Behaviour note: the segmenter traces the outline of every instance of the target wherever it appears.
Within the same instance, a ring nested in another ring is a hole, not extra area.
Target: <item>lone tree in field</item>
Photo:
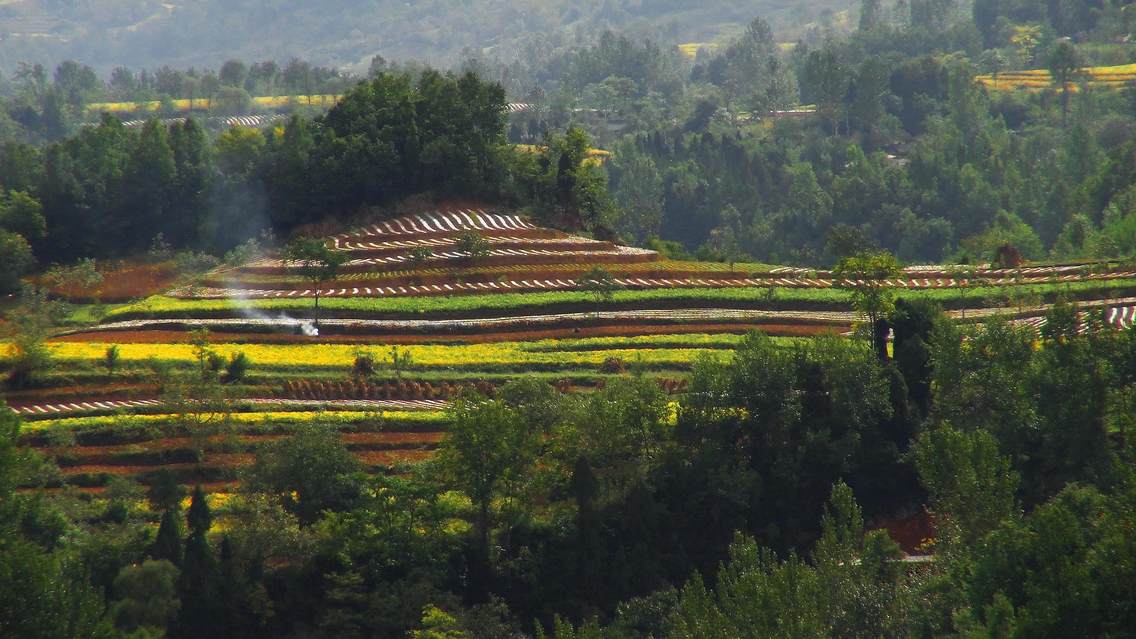
[[[592,295],[597,306],[613,301],[615,292],[621,288],[614,278],[611,273],[599,266],[596,266],[581,275],[577,283],[585,291]]]
[[[851,290],[853,306],[859,312],[867,316],[872,330],[874,349],[886,359],[886,343],[887,331],[881,329],[881,322],[895,307],[895,292],[884,282],[889,278],[897,276],[901,273],[900,265],[894,256],[886,251],[871,251],[859,253],[841,260],[833,270],[834,277],[842,286]]]
[[[1083,65],[1080,55],[1075,46],[1069,40],[1062,40],[1053,48],[1046,61],[1054,85],[1061,89],[1062,122],[1065,123],[1067,119],[1070,89],[1069,84],[1077,78]]]
[[[347,256],[343,253],[329,248],[325,242],[317,238],[307,237],[299,237],[285,246],[281,254],[285,263],[294,266],[299,274],[311,283],[315,291],[315,300],[314,323],[317,333],[319,328],[319,303],[322,286],[327,282],[336,280],[342,267],[347,261]]]

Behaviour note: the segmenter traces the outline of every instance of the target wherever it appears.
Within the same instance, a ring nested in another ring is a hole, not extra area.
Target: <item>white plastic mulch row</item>
[[[715,308],[695,309],[653,309],[540,314],[485,318],[453,319],[321,319],[321,327],[348,328],[361,333],[369,332],[438,331],[442,332],[457,329],[474,329],[488,331],[531,328],[536,329],[550,325],[596,320],[623,323],[643,321],[694,322],[738,321],[774,321],[788,323],[850,323],[856,319],[852,311],[794,311]],[[260,319],[242,318],[195,319],[141,319],[101,324],[84,330],[84,332],[158,329],[187,326],[198,327],[202,326],[233,331],[249,328],[275,328],[283,331],[298,328],[302,322],[294,318],[281,317]]]
[[[503,231],[538,228],[519,216],[488,213],[480,209],[456,209],[411,215],[380,222],[359,233],[349,233],[335,236],[340,239],[348,239],[366,237],[458,232],[470,230],[481,231]]]
[[[263,289],[207,288],[181,289],[170,294],[176,297],[195,299],[257,299],[314,297],[317,293],[324,297],[372,297],[445,295],[455,293],[572,290],[584,288],[577,279],[542,279],[407,285],[380,287],[339,287],[324,289]],[[630,288],[727,288],[750,287],[822,288],[864,285],[864,281],[818,279],[794,277],[774,278],[649,278],[619,277],[612,280],[615,285]],[[973,281],[938,278],[896,279],[879,281],[880,286],[910,289],[925,289],[948,288],[971,285],[1007,285],[1025,283],[1048,283],[1048,279],[1026,280],[1009,279]],[[1059,281],[1079,281],[1117,279],[1136,277],[1136,273],[1113,273],[1083,276],[1077,275],[1062,276]],[[535,250],[526,254],[540,254]]]
[[[448,402],[441,400],[311,400],[285,399],[245,399],[234,402],[234,407],[267,406],[284,410],[324,409],[329,410],[395,410],[406,411],[429,410],[442,410],[448,406]],[[158,408],[166,405],[159,400],[119,400],[46,404],[24,406],[12,409],[23,415],[35,418],[49,418],[67,414],[109,412],[142,408]]]
[[[346,241],[334,240],[335,248],[346,251],[384,250],[446,247],[458,244],[460,240],[454,236],[440,237],[418,238],[402,240],[370,241]],[[543,244],[577,244],[582,246],[597,245],[605,245],[605,242],[577,236],[566,235],[562,237],[548,238],[528,238],[516,236],[496,236],[490,235],[483,238],[490,245],[506,243],[523,243],[534,246],[539,246]]]
[[[491,249],[484,254],[485,257],[524,257],[531,256],[573,258],[592,258],[601,256],[624,255],[640,255],[652,253],[646,250],[632,247],[616,246],[609,249],[593,250],[508,249]],[[408,253],[386,256],[355,259],[347,262],[347,266],[379,266],[409,263],[415,259]],[[433,252],[429,257],[430,261],[468,259],[473,255],[466,251]],[[279,259],[263,259],[250,263],[254,267],[287,268],[287,263]]]
[[[1136,306],[1110,307],[1105,316],[1106,323],[1121,329],[1126,329],[1136,325]],[[1014,320],[1013,324],[1029,326],[1039,331],[1046,325],[1047,321],[1044,316],[1038,316]],[[1078,326],[1078,334],[1084,334],[1093,328],[1082,314]]]

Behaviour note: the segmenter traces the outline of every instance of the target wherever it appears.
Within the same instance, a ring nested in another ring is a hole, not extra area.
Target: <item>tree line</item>
[[[154,118],[138,129],[127,128],[111,115],[65,139],[43,147],[10,141],[0,146],[0,225],[3,241],[19,248],[6,255],[13,287],[17,276],[39,264],[137,254],[157,243],[220,254],[265,231],[287,233],[296,226],[336,218],[345,221],[428,190],[438,196],[479,197],[529,209],[535,215],[590,228],[604,224],[612,208],[601,169],[583,161],[590,142],[579,130],[548,137],[543,148],[517,151],[505,141],[505,95],[500,86],[468,73],[461,76],[426,70],[420,74],[385,72],[354,86],[336,107],[314,119],[294,115],[283,127],[262,130],[234,127],[213,138],[192,118],[167,126]]]

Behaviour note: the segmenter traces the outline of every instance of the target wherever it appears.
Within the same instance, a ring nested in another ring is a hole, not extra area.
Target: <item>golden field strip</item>
[[[330,107],[337,103],[342,95],[327,95],[269,96],[252,97],[252,107],[270,109],[303,106]],[[112,102],[90,103],[86,105],[87,112],[130,113],[160,111],[164,102],[155,100],[147,102]],[[208,98],[173,99],[169,102],[176,111],[209,110],[212,106],[212,100]]]
[[[1008,71],[997,74],[988,74],[977,76],[977,80],[987,88],[998,90],[1041,90],[1053,87],[1053,82],[1050,72],[1045,69],[1033,69],[1035,70]],[[1112,88],[1120,88],[1136,81],[1136,63],[1127,65],[1090,67],[1082,69],[1082,74],[1091,87]],[[1079,87],[1079,82],[1071,82],[1069,88],[1076,91]]]
[[[580,339],[578,345],[572,340],[550,340],[477,344],[433,344],[408,346],[415,368],[487,368],[519,366],[571,368],[600,366],[608,357],[619,358],[629,363],[639,362],[650,365],[686,367],[700,355],[720,352],[723,347],[737,343],[740,337],[726,334],[675,336],[664,335],[636,337],[632,340],[616,339],[598,343]],[[253,368],[336,368],[349,371],[359,351],[359,346],[347,344],[218,344],[210,345],[217,352],[225,355],[242,351],[251,360]],[[141,363],[152,359],[182,364],[197,362],[191,344],[117,344],[122,362]],[[57,342],[48,344],[53,356],[64,361],[95,363],[103,359],[108,348],[116,344],[109,342]],[[380,358],[383,354],[380,347],[374,351]]]

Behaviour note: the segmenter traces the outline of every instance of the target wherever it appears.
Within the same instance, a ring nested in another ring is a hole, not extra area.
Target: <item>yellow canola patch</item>
[[[558,340],[543,340],[536,342],[512,342],[453,345],[417,345],[404,348],[412,354],[414,366],[439,367],[470,365],[505,365],[522,364],[574,366],[599,364],[609,357],[617,357],[627,362],[662,363],[684,363],[692,361],[698,354],[709,351],[692,344],[693,348],[614,348],[592,351],[555,351]],[[250,359],[253,366],[294,367],[334,367],[351,368],[360,346],[348,344],[319,344],[287,345],[257,344],[216,344],[211,347],[224,355],[243,351]],[[138,362],[150,359],[187,363],[197,361],[190,344],[118,344],[121,360]],[[83,342],[67,342],[49,344],[53,356],[66,360],[102,360],[111,343]],[[376,347],[375,354],[381,358],[384,351]],[[638,344],[647,343],[637,339]]]
[[[277,423],[301,423],[315,420],[340,423],[364,419],[380,414],[386,419],[402,422],[418,421],[423,422],[443,421],[446,415],[440,411],[377,411],[373,412],[353,411],[268,411],[264,412],[231,413],[231,422],[244,424]],[[20,431],[32,432],[49,428],[90,428],[104,426],[111,426],[127,421],[134,423],[150,423],[167,421],[177,419],[175,414],[148,414],[144,415],[111,415],[75,417],[25,422]]]
[[[1053,83],[1050,72],[1045,69],[1034,69],[1032,70],[1008,71],[996,75],[988,74],[977,76],[976,80],[988,88],[1000,90],[1040,90],[1052,87]],[[1100,87],[1121,87],[1136,81],[1136,64],[1110,66],[1088,67],[1081,70],[1091,86]],[[1079,89],[1078,82],[1070,83],[1069,88],[1075,91]]]
[[[252,98],[253,107],[268,108],[277,108],[291,106],[312,106],[329,107],[334,105],[341,99],[342,95],[320,95],[274,96],[258,96]],[[146,102],[112,102],[90,103],[85,106],[86,110],[92,112],[129,113],[159,111],[162,107],[162,101],[150,101]],[[212,100],[208,98],[196,98],[194,99],[176,99],[170,101],[174,109],[180,111],[207,110],[212,107]]]

